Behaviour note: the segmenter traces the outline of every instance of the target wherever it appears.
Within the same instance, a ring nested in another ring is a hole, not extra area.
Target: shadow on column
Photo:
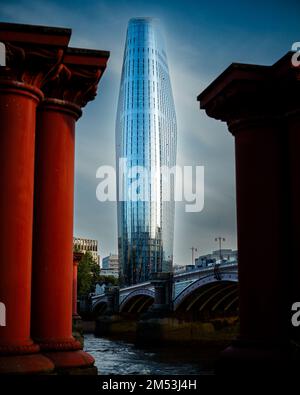
[[[297,255],[300,232],[299,217],[300,184],[298,175],[299,163],[299,130],[300,122],[299,77],[300,69],[292,66],[291,61],[292,53],[289,53],[272,66],[263,66],[233,63],[199,95],[200,108],[205,109],[208,116],[225,122],[235,141],[238,253],[240,296],[240,337],[222,354],[219,366],[219,372],[232,373],[238,371],[246,372],[249,367],[252,372],[290,368],[298,359],[299,339],[291,325],[291,309],[292,303],[300,300],[299,281],[300,268]]]
[[[0,23],[0,39],[5,45],[5,66],[0,67],[0,113],[1,123],[0,144],[2,164],[0,168],[0,175],[3,187],[0,197],[1,234],[0,239],[0,301],[5,304],[6,318],[6,326],[0,326],[0,373],[20,374],[33,373],[50,373],[54,367],[54,363],[39,353],[40,347],[30,339],[30,329],[32,250],[33,195],[34,173],[34,156],[36,113],[36,107],[43,98],[43,94],[40,89],[44,82],[51,77],[58,67],[64,49],[68,44],[71,32],[69,29],[65,29],[5,23]]]
[[[87,373],[87,369],[92,373],[96,372],[93,358],[82,350],[82,345],[72,335],[72,299],[73,277],[73,218],[75,123],[81,115],[81,108],[85,106],[87,102],[94,99],[98,83],[105,69],[109,52],[69,48],[64,55],[63,62],[56,76],[43,87],[45,98],[38,108],[37,122],[35,181],[35,197],[33,253],[33,272],[32,335],[46,356],[52,360],[58,372],[64,374]]]

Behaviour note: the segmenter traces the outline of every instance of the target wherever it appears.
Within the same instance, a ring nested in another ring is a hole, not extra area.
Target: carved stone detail
[[[73,65],[60,64],[56,72],[51,79],[48,79],[43,88],[46,97],[58,99],[70,102],[79,106],[83,107],[90,101],[94,99],[97,93],[97,89],[98,83],[102,74],[102,70],[98,68],[94,67],[73,66]]]
[[[64,51],[62,48],[52,48],[34,47],[27,45],[18,45],[10,43],[5,43],[6,51],[6,66],[0,69],[0,77],[7,79],[29,84],[41,89],[48,79],[53,78],[56,74],[60,64],[62,62]]]

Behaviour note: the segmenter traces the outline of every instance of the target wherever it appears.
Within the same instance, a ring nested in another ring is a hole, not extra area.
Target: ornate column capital
[[[197,99],[200,103],[200,108],[205,110],[208,116],[223,121],[227,122],[230,132],[234,134],[245,127],[258,125],[272,122],[276,123],[282,119],[286,115],[299,112],[300,104],[300,68],[293,66],[291,61],[293,53],[289,52],[271,66],[253,65],[247,64],[233,63],[200,94]]]
[[[271,117],[274,113],[274,107],[275,105],[273,87],[269,77],[270,67],[266,66],[250,65],[233,63],[196,98],[200,103],[200,108],[205,110],[208,116],[222,121],[226,121],[230,130],[234,135],[236,130],[245,123],[254,122],[260,122],[262,117]]]
[[[5,44],[6,54],[6,66],[0,68],[0,77],[1,83],[8,84],[12,84],[20,86],[20,83],[32,86],[38,89],[42,89],[45,83],[50,79],[54,78],[59,69],[61,63],[71,35],[71,29],[47,27],[8,23],[0,23],[0,41]]]
[[[43,88],[46,103],[52,102],[58,104],[60,100],[62,105],[72,105],[76,107],[80,110],[83,107],[90,101],[94,99],[97,93],[98,84],[103,73],[106,67],[107,61],[109,57],[109,52],[105,51],[94,50],[74,48],[68,48],[64,55],[62,64],[58,67],[58,72],[47,82]]]

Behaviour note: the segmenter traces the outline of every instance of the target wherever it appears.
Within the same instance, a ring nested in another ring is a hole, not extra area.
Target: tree
[[[98,282],[109,284],[115,286],[119,285],[119,281],[118,278],[115,277],[110,275],[108,276],[102,275],[100,274],[98,278]]]
[[[90,293],[95,291],[95,286],[98,281],[100,273],[100,268],[98,264],[94,260],[90,252],[86,252],[79,263],[78,270],[78,296],[81,297],[89,294]]]

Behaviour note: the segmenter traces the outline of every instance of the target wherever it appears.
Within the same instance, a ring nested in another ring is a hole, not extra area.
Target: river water
[[[144,350],[136,347],[134,344],[121,341],[104,338],[98,338],[91,334],[85,334],[85,345],[84,349],[94,357],[99,373],[104,375],[113,374],[127,375],[130,374],[148,374],[165,375],[188,374],[212,374],[213,368],[212,356],[204,352],[194,348],[173,348],[149,349]]]

